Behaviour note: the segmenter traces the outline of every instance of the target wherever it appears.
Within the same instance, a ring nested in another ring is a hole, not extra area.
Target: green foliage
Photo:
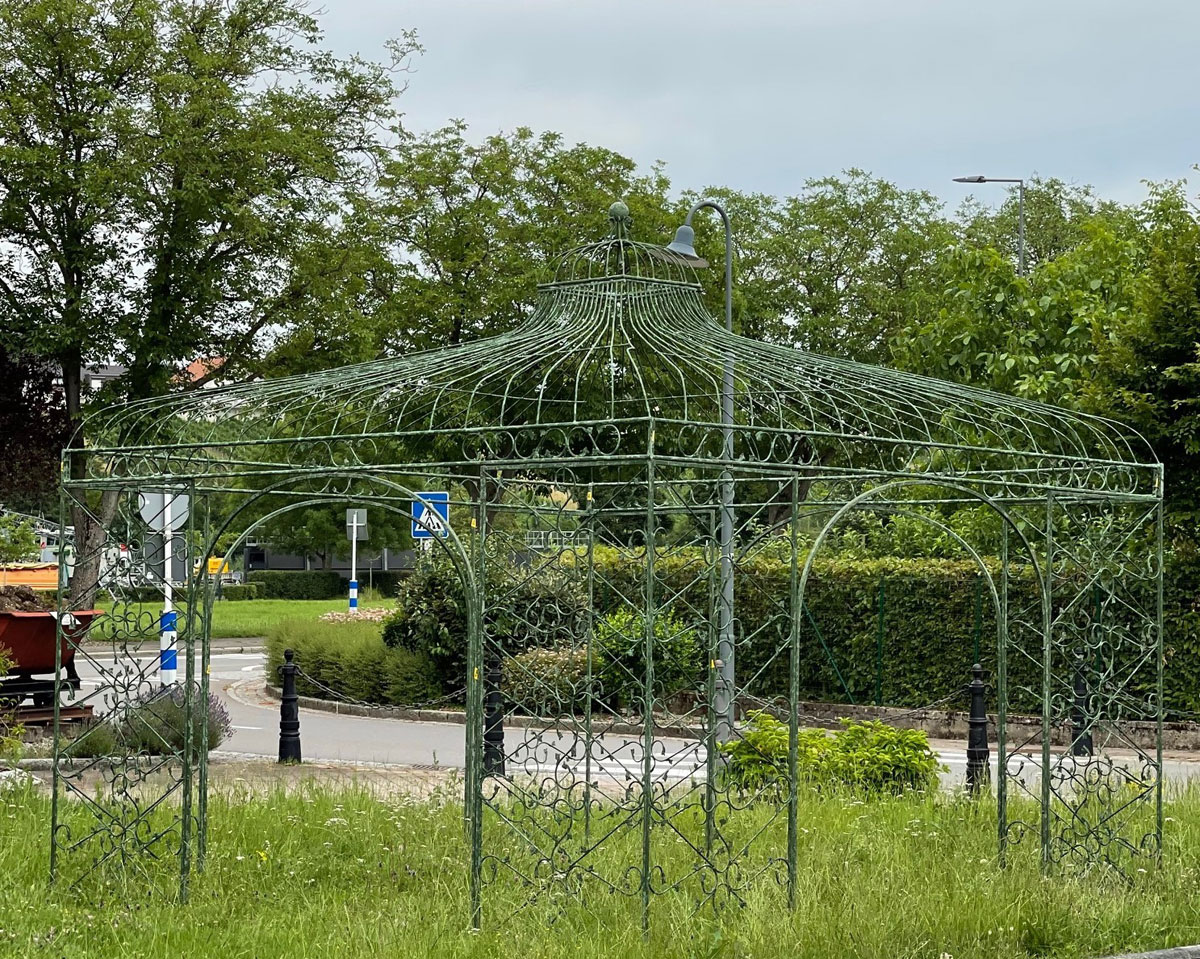
[[[645,618],[638,612],[622,606],[596,621],[593,644],[599,686],[598,695],[605,698],[616,696],[622,704],[640,706],[646,671],[645,642]],[[702,682],[705,671],[704,653],[696,629],[670,613],[662,612],[654,618],[654,670],[653,695],[660,701],[680,692],[696,690]]]
[[[257,537],[277,551],[304,557],[317,557],[325,567],[335,558],[348,559],[351,554],[351,542],[347,535],[345,523],[345,508],[343,504],[326,505],[322,504],[286,512],[264,523],[257,532]],[[392,510],[377,508],[368,512],[368,538],[358,542],[358,556],[360,583],[366,579],[365,567],[376,562],[383,547],[393,550],[410,547],[409,518]]]
[[[160,755],[166,752],[184,750],[186,741],[187,719],[182,690],[176,687],[164,692],[157,691],[90,725],[73,740],[67,753],[74,758],[87,758],[134,753]],[[223,703],[215,693],[209,695],[207,708],[201,703],[193,714],[192,743],[198,747],[207,722],[208,749],[216,749],[232,732],[231,720]]]
[[[586,630],[587,615],[586,600],[581,581],[568,570],[547,566],[532,570],[511,566],[498,556],[487,564],[490,599],[485,609],[484,631],[489,642],[500,645],[509,655],[533,648],[561,648],[578,644]],[[421,559],[416,569],[399,586],[395,611],[384,620],[383,637],[389,647],[405,649],[428,656],[435,664],[439,678],[447,689],[461,686],[467,674],[467,614],[462,581],[449,560],[436,551]]]
[[[379,623],[371,622],[332,623],[308,618],[294,618],[276,624],[267,635],[268,677],[277,684],[284,648],[295,650],[295,661],[305,674],[347,698],[381,705],[410,706],[433,699],[442,691],[436,677],[433,663],[424,655],[384,645]],[[330,694],[300,675],[297,682],[298,693],[328,700]]]
[[[819,788],[844,788],[869,796],[890,795],[910,790],[923,791],[936,788],[941,767],[924,731],[896,729],[881,722],[842,720],[842,729],[829,736],[822,730],[798,730],[797,745],[797,771],[801,780]],[[765,711],[751,711],[740,737],[718,745],[728,760],[724,774],[732,784],[751,792],[787,778],[789,757],[789,727]]]
[[[347,593],[346,581],[338,572],[330,570],[259,570],[247,572],[246,583],[260,586],[260,596],[265,599],[320,600],[334,598]]]
[[[391,303],[382,305],[390,322],[384,346],[398,353],[450,344],[510,329],[524,318],[533,299],[537,281],[551,259],[578,242],[581,232],[603,235],[607,206],[615,199],[625,199],[641,229],[652,235],[666,235],[673,223],[667,199],[668,183],[657,167],[640,176],[635,161],[605,148],[580,144],[568,145],[558,133],[535,133],[527,127],[474,139],[460,120],[428,133],[402,132],[379,183],[384,204],[386,241],[406,251],[389,276]]]
[[[10,759],[19,756],[22,743],[22,728],[20,724],[12,721],[10,716],[4,708],[4,704],[0,702],[0,760]],[[10,650],[4,646],[0,645],[0,681],[9,674],[14,664]]]
[[[637,897],[614,895],[526,904],[531,891],[519,876],[499,870],[484,902],[505,910],[502,919],[471,929],[464,861],[461,787],[449,777],[434,802],[396,796],[413,784],[412,772],[373,771],[370,784],[348,783],[345,771],[306,766],[311,782],[294,789],[296,770],[260,764],[247,784],[244,764],[211,764],[206,869],[193,872],[187,908],[171,896],[149,894],[98,917],[96,896],[47,894],[45,845],[52,798],[42,790],[6,790],[0,825],[0,902],[5,903],[6,956],[166,959],[171,956],[294,959],[297,955],[364,959],[386,956],[527,956],[543,959],[738,959],[939,959],[1025,959],[1037,953],[1067,959],[1137,953],[1195,940],[1196,861],[1200,854],[1200,803],[1195,790],[1168,791],[1164,807],[1169,839],[1160,864],[1121,882],[1040,873],[1035,842],[1014,845],[1006,869],[995,866],[996,805],[912,792],[886,802],[860,803],[806,789],[797,797],[798,905],[791,911],[769,873],[756,878],[743,907],[696,914],[698,876],[654,899],[648,933],[643,933]],[[667,877],[692,876],[686,865],[704,843],[704,819],[680,810],[655,829],[652,855]],[[739,853],[748,840],[771,856],[787,848],[783,815],[765,804],[722,811],[721,832]],[[630,843],[608,841],[588,856],[598,876],[622,875],[632,860]],[[84,834],[93,812],[83,802],[60,805],[59,814],[76,836]],[[166,803],[145,812],[152,836],[168,826],[179,807]],[[177,858],[148,863],[149,879],[168,881]],[[531,826],[583,828],[556,811],[557,818],[525,820]],[[527,852],[517,834],[507,846],[497,830],[498,852]],[[641,838],[636,819],[615,835]],[[304,908],[264,908],[263,903],[301,902]]]
[[[220,589],[220,599],[230,601],[244,601],[262,598],[262,583],[251,583],[237,584],[221,584]]]
[[[32,523],[10,514],[0,513],[0,564],[6,564],[36,560],[39,554],[39,541]]]
[[[1142,268],[1132,282],[1134,289],[1132,308],[1099,339],[1099,378],[1089,398],[1093,409],[1131,423],[1146,436],[1164,466],[1167,537],[1177,542],[1189,541],[1193,550],[1200,542],[1200,368],[1200,217],[1182,182],[1153,186],[1150,197],[1140,211],[1144,230]]]
[[[527,712],[554,715],[562,713],[571,714],[579,712],[586,689],[587,651],[583,649],[535,649],[528,649],[505,661],[503,667],[502,688],[507,702]]]
[[[749,196],[730,190],[707,190],[705,196],[715,194],[729,207],[738,243],[735,325],[744,333],[811,351],[868,362],[887,362],[888,338],[901,333],[931,311],[938,291],[934,282],[936,259],[953,237],[953,226],[941,214],[938,199],[926,191],[907,190],[856,168],[839,175],[807,180],[801,193],[787,197]],[[713,262],[720,262],[719,230],[703,230],[699,251]],[[715,313],[720,309],[714,295],[709,304]],[[711,293],[719,294],[719,282],[713,282]]]
[[[461,578],[450,563],[432,555],[422,559],[413,573],[400,585],[397,596],[396,610],[383,620],[382,639],[389,648],[429,657],[443,686],[454,689],[463,682],[467,674],[467,617],[465,596]]]

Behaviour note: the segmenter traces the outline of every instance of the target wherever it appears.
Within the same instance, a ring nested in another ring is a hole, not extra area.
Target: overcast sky
[[[662,159],[676,188],[721,184],[745,191],[795,193],[806,179],[857,166],[911,188],[930,189],[954,206],[972,188],[985,203],[1000,200],[1000,186],[968,188],[949,182],[954,175],[1049,176],[1092,185],[1104,196],[1131,202],[1145,195],[1141,180],[1187,177],[1200,158],[1200,0],[791,0],[328,0],[322,22],[335,51],[381,57],[382,39],[415,27],[425,48],[401,103],[409,128],[426,130],[460,116],[478,137],[523,125],[621,151],[645,166]]]

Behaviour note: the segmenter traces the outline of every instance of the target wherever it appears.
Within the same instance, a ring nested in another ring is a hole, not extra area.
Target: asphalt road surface
[[[342,715],[306,709],[301,711],[301,740],[304,759],[379,764],[433,765],[462,768],[465,764],[464,725],[449,723],[421,722]],[[274,758],[278,753],[279,703],[261,694],[265,657],[263,653],[233,653],[214,651],[211,657],[210,685],[226,704],[233,726],[233,736],[220,747],[221,751]],[[550,773],[566,765],[582,776],[588,763],[571,736],[563,738],[541,730],[512,728],[507,729],[510,771]],[[642,776],[642,751],[640,737],[608,734],[593,751],[590,768],[595,778],[619,783]],[[703,777],[706,760],[704,747],[695,741],[657,737],[652,752],[652,776],[671,781]],[[965,743],[936,741],[935,748],[948,769],[941,777],[947,787],[964,783],[966,768]],[[1163,771],[1169,780],[1184,780],[1200,774],[1200,758],[1166,758]],[[77,660],[82,686],[81,695],[103,693],[95,667]],[[1036,788],[1037,768],[1032,761],[1026,765],[1028,788]],[[141,660],[152,670],[155,656]],[[103,712],[103,703],[96,698],[97,712]],[[515,750],[512,737],[522,737]]]

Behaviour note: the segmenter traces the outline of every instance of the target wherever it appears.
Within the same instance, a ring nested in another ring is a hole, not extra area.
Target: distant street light
[[[735,672],[733,538],[735,493],[732,475],[727,467],[721,474],[720,547],[720,601],[718,612],[717,680],[713,708],[718,719],[716,727],[716,742],[732,739],[736,715]],[[725,329],[732,336],[732,265],[733,243],[730,219],[723,207],[711,200],[703,199],[692,206],[667,249],[698,265],[707,265],[694,250],[694,231],[691,225],[695,213],[705,208],[714,210],[722,219],[725,239],[724,283]],[[723,456],[727,462],[733,461],[734,385],[733,357],[727,354],[724,363],[721,397],[721,413],[723,432]]]
[[[1018,244],[1019,250],[1018,275],[1024,276],[1026,260],[1025,251],[1025,234],[1024,201],[1025,184],[1023,178],[999,178],[976,175],[976,176],[953,177],[954,182],[975,184],[990,183],[1018,183],[1019,199],[1019,233]]]

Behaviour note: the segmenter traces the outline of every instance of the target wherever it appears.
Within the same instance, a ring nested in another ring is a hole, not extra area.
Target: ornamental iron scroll
[[[815,669],[848,697],[858,679],[843,672],[808,599],[811,558],[857,514],[915,517],[952,535],[985,581],[995,640],[985,654],[999,712],[996,845],[1000,863],[1035,850],[1044,868],[1128,870],[1161,852],[1162,584],[1161,467],[1139,434],[1089,415],[735,336],[708,315],[690,263],[660,246],[632,241],[622,206],[608,238],[569,252],[554,269],[526,323],[501,336],[346,368],[174,395],[114,407],[88,419],[89,447],[69,450],[65,498],[106,527],[101,553],[139,538],[130,505],[141,489],[187,488],[193,509],[187,536],[194,552],[179,594],[181,701],[194,717],[206,698],[211,585],[204,574],[218,538],[310,502],[405,509],[413,489],[449,489],[454,547],[425,561],[450,563],[463,586],[466,689],[465,865],[476,924],[527,909],[586,908],[595,896],[616,897],[648,923],[656,895],[673,895],[699,910],[743,901],[763,881],[794,897],[801,840],[798,704]],[[87,741],[56,728],[55,874],[76,881],[99,869],[162,877],[161,861],[178,862],[183,883],[204,858],[207,751],[201,735],[153,756],[116,744],[102,759],[79,761]],[[143,603],[147,587],[100,563],[112,610],[90,627],[114,662],[88,696],[115,715],[146,694],[144,660],[157,646],[156,616]],[[754,708],[771,710],[786,726],[788,757],[772,778],[736,784],[721,759]],[[733,366],[734,423],[722,423],[723,378]],[[731,491],[733,536],[725,553],[721,511]],[[67,637],[77,656],[96,658],[97,644]],[[733,571],[733,608],[725,600],[726,566]]]

